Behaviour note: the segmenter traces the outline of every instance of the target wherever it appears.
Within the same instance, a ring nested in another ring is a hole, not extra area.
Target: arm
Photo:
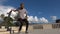
[[[10,10],[15,12],[19,10],[16,10],[12,9],[13,10]]]
[[[12,11],[11,9],[11,11],[6,14],[10,14]]]
[[[26,14],[25,18],[28,19],[27,15],[27,11],[24,13]]]
[[[12,9],[12,11],[14,11],[15,12],[19,10],[20,8],[15,9],[17,10]]]

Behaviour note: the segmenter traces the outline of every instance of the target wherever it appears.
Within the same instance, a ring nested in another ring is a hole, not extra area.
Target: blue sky
[[[3,2],[3,5],[8,6],[12,6],[16,8],[18,8],[20,4],[20,3],[24,2],[25,6],[26,10],[27,8],[28,14],[28,15],[35,16],[39,17],[37,18],[43,17],[48,18],[46,19],[51,20],[50,16],[57,16],[57,18],[60,18],[60,14],[59,16],[60,12],[60,0],[8,0],[5,2]]]

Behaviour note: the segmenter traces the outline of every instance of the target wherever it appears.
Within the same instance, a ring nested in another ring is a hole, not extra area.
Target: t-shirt
[[[24,7],[21,11],[21,9],[16,10],[18,11],[18,18],[25,19],[27,12],[27,11]]]

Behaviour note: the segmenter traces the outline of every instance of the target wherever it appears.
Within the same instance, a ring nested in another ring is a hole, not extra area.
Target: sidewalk
[[[27,34],[60,34],[60,29],[45,29],[47,30],[39,29],[34,29],[32,32],[31,30],[27,32],[29,33]],[[0,32],[0,34],[10,34],[10,33],[6,31],[7,32]],[[22,34],[26,34],[23,32],[19,33]],[[15,34],[17,34],[16,30],[14,33]]]
[[[53,29],[52,27],[51,29],[50,25],[48,26],[44,25],[46,27],[42,27],[45,29],[39,29],[36,25],[34,29],[31,25],[30,27],[29,25],[28,34],[60,34],[60,28],[57,28]],[[0,28],[0,34],[11,34],[9,33],[11,32],[7,31],[6,30],[3,26],[1,30]],[[14,32],[14,34],[18,34],[18,28],[20,27],[13,27],[12,30],[16,30]],[[20,34],[26,34],[24,33],[25,29],[25,25],[24,27],[23,25],[22,30]],[[50,27],[50,30],[49,28],[49,27]],[[40,26],[39,25],[39,27],[40,27]],[[36,28],[37,28],[37,29],[36,30]],[[48,28],[47,28],[47,27],[48,27]]]
[[[30,30],[28,34],[60,34],[60,29],[48,29],[44,30],[36,29],[32,31],[31,32]],[[26,34],[23,32],[19,33],[22,34]],[[15,34],[17,34],[16,32]]]

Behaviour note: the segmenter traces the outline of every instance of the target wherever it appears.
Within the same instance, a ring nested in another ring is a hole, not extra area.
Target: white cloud
[[[39,21],[38,17],[36,15],[34,18],[35,23],[38,23]]]
[[[9,15],[7,13],[12,9],[13,9],[15,8],[11,6],[7,6],[3,5],[4,3],[8,1],[9,0],[0,0],[0,14],[4,14],[5,16]],[[15,16],[16,13],[14,12],[12,12],[11,17]]]
[[[31,23],[48,23],[48,20],[46,18],[42,17],[43,18],[38,18],[37,16],[33,17],[34,16],[28,16],[28,21]],[[6,6],[0,5],[0,14],[3,14],[7,16],[7,12],[8,12],[12,9],[14,9],[14,7],[10,6]],[[13,17],[17,14],[15,12],[12,12],[11,17]]]
[[[28,16],[28,20],[30,23],[34,21],[34,20],[33,16]]]
[[[46,18],[42,17],[43,18],[38,18],[37,16],[33,17],[34,16],[28,16],[28,21],[31,23],[48,23],[48,20]],[[8,12],[12,9],[14,9],[14,7],[10,6],[0,6],[0,14],[4,14],[7,15],[7,11]],[[11,17],[13,17],[17,14],[14,12],[13,12],[12,13]]]
[[[5,16],[9,15],[6,13],[8,12],[12,9],[13,9],[15,8],[11,6],[7,6],[3,5],[4,3],[8,1],[9,0],[0,0],[0,14],[4,14]],[[13,11],[11,16],[12,18],[15,14]],[[1,21],[1,20],[0,19],[0,21]]]
[[[28,21],[31,23],[48,23],[48,20],[46,18],[42,17],[43,18],[38,18],[37,16],[33,17],[34,16],[28,16]]]
[[[56,20],[57,18],[57,16],[51,16],[52,20]]]
[[[0,0],[0,14],[3,14],[7,16],[7,12],[8,12],[12,9],[14,9],[14,7],[10,6],[5,6],[2,4],[8,0]],[[40,23],[40,22],[44,23],[42,22],[47,23],[49,21],[45,18],[44,17],[40,18],[36,17],[38,16],[32,17],[34,16],[28,16],[28,21],[31,23]],[[12,12],[11,17],[13,17],[17,14],[15,12]],[[39,12],[39,14],[40,14],[40,13]]]
[[[48,20],[46,18],[42,17],[41,19],[40,17],[40,22],[44,23],[48,23]]]
[[[0,14],[4,14],[5,16],[9,15],[7,13],[12,9],[14,9],[14,7],[10,6],[6,6],[0,5]],[[11,17],[14,16],[15,16],[16,13],[14,12],[12,12]]]

